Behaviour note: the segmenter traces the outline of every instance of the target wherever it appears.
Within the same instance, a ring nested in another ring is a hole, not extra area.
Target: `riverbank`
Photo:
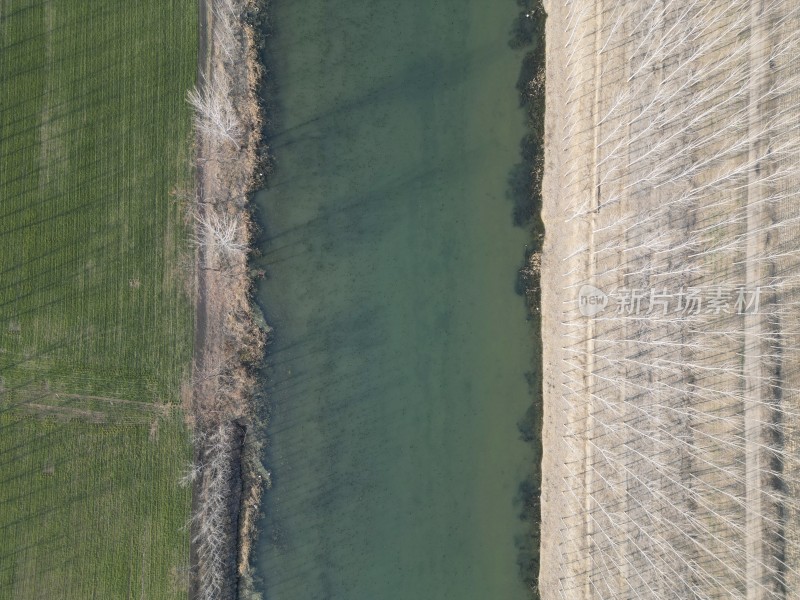
[[[261,493],[267,477],[260,467],[253,401],[257,386],[253,373],[261,364],[267,329],[251,302],[252,276],[248,264],[253,227],[248,196],[262,183],[265,167],[262,144],[262,112],[258,95],[263,73],[258,57],[259,35],[264,17],[264,3],[257,0],[212,0],[200,3],[201,55],[198,86],[188,95],[195,112],[196,145],[195,164],[197,190],[190,217],[195,229],[196,316],[191,423],[196,457],[190,477],[193,487],[191,598],[242,598],[249,587],[249,552]]]
[[[564,51],[565,43],[563,36],[565,18],[562,3],[543,0],[548,16],[546,28],[546,70],[547,88],[545,106],[545,164],[542,189],[542,217],[547,231],[542,257],[540,286],[542,307],[561,307],[564,286],[561,280],[563,256],[581,244],[582,238],[565,223],[560,208],[563,202],[561,181],[562,173],[566,170],[563,146]],[[574,500],[561,494],[564,478],[560,439],[565,426],[564,413],[557,409],[560,396],[561,341],[566,333],[557,313],[543,308],[542,313],[543,383],[541,513],[541,526],[539,588],[541,596],[546,599],[555,596],[567,557],[559,552],[563,542],[559,539],[562,529],[561,521],[567,514],[580,512],[580,507],[570,503]],[[565,501],[569,506],[561,508]]]

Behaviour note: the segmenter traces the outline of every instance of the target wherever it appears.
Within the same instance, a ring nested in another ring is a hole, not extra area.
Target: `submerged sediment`
[[[248,198],[262,180],[265,168],[262,144],[262,116],[258,92],[263,73],[258,57],[258,24],[264,17],[264,5],[257,0],[210,0],[200,5],[201,53],[198,85],[187,96],[195,111],[196,143],[196,194],[188,212],[196,235],[196,330],[191,421],[196,458],[188,478],[193,486],[191,598],[233,598],[249,594],[249,552],[261,491],[269,478],[258,460],[259,448],[253,398],[256,392],[255,369],[260,365],[266,338],[266,328],[251,301],[252,281],[247,263],[253,229]]]
[[[530,525],[530,535],[518,541],[520,574],[532,598],[539,598],[539,560],[541,513],[540,508],[541,486],[542,381],[541,344],[541,254],[544,231],[540,213],[542,204],[542,181],[544,158],[545,58],[545,25],[547,17],[541,0],[518,0],[520,12],[514,27],[510,47],[526,50],[517,83],[520,102],[526,113],[528,131],[522,142],[520,176],[511,181],[514,204],[513,220],[516,225],[528,228],[532,237],[526,248],[525,262],[519,272],[519,291],[524,295],[529,312],[534,342],[533,362],[527,375],[531,402],[526,414],[519,424],[521,437],[534,449],[534,460],[527,479],[520,485],[518,499],[522,507],[521,517]]]

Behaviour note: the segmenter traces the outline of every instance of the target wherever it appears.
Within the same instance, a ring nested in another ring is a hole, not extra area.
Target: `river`
[[[523,52],[509,48],[510,30],[520,10],[512,0],[439,0],[433,1],[273,0],[269,50],[272,114],[269,141],[276,168],[256,202],[264,230],[255,266],[267,272],[256,296],[274,330],[264,380],[269,416],[269,446],[264,460],[272,473],[273,487],[265,494],[262,532],[254,557],[266,600],[512,600],[529,598],[518,564],[520,540],[530,535],[531,524],[521,519],[520,485],[531,473],[535,450],[520,436],[519,425],[533,401],[527,377],[535,357],[533,331],[516,280],[531,233],[513,225],[509,183],[527,127],[515,87]]]

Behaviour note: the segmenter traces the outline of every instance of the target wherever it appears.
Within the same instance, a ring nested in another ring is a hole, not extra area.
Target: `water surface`
[[[518,565],[518,537],[527,535],[530,525],[519,519],[518,487],[531,471],[534,452],[520,438],[518,426],[532,400],[525,377],[533,360],[533,342],[523,299],[514,290],[529,234],[513,225],[507,184],[526,129],[515,86],[522,56],[507,46],[517,8],[513,0],[443,0],[435,1],[273,0],[269,56],[276,108],[271,143],[277,169],[257,202],[265,225],[263,252],[256,265],[268,271],[258,297],[274,330],[265,379],[271,409],[267,461],[275,483],[265,500],[266,522],[255,558],[268,600],[364,599],[509,600],[528,598]]]

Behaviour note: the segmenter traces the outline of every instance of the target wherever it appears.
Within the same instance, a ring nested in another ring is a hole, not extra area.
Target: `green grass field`
[[[192,314],[185,274],[191,261],[181,211],[170,191],[190,183],[191,118],[184,94],[194,84],[197,60],[197,5],[195,1],[136,0],[0,0],[0,325],[0,598],[185,598],[190,492],[177,486],[181,471],[191,454],[179,404],[192,353]]]

